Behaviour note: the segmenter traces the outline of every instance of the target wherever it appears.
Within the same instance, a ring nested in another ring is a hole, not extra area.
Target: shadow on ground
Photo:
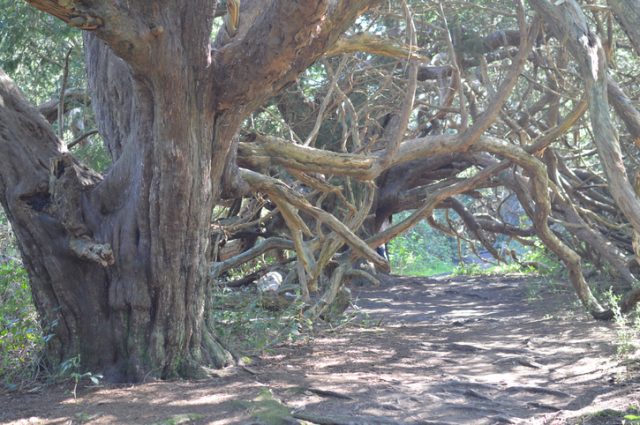
[[[219,378],[194,382],[157,382],[131,387],[117,387],[83,390],[76,401],[61,388],[50,388],[31,394],[3,395],[0,404],[0,422],[14,424],[44,423],[49,424],[89,423],[94,424],[224,424],[301,423],[269,412],[268,406],[323,424],[551,424],[580,423],[597,425],[622,423],[622,416],[640,403],[640,384],[615,355],[615,325],[593,321],[580,310],[572,293],[531,277],[426,278],[389,277],[378,287],[352,287],[361,319],[358,325],[321,333],[311,344],[280,347],[248,368],[235,368],[224,371]]]

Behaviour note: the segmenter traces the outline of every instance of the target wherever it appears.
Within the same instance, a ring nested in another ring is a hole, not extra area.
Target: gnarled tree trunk
[[[78,356],[84,369],[103,373],[110,381],[138,381],[147,376],[199,376],[202,365],[221,366],[230,362],[230,358],[205,323],[209,229],[212,209],[222,193],[225,177],[233,177],[233,167],[225,168],[241,121],[255,108],[288,83],[320,56],[372,1],[316,1],[284,2],[244,1],[240,21],[229,23],[212,48],[210,38],[216,1],[133,2],[73,1],[61,5],[54,1],[34,0],[29,3],[91,33],[85,36],[87,66],[96,118],[114,163],[104,178],[76,162],[52,131],[47,122],[24,99],[6,75],[0,74],[0,198],[14,228],[30,279],[37,308],[55,335],[46,348],[53,363]]]

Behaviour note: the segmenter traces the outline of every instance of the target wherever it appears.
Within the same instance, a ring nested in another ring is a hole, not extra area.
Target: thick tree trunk
[[[47,330],[52,330],[57,336],[49,340],[47,352],[54,363],[79,355],[84,359],[91,359],[93,365],[111,356],[113,338],[103,332],[103,324],[108,321],[108,312],[101,308],[98,301],[108,298],[105,269],[95,261],[88,261],[72,254],[72,243],[84,241],[88,247],[92,242],[88,230],[75,222],[79,198],[69,204],[71,211],[64,212],[59,197],[53,195],[49,187],[66,180],[72,187],[75,182],[79,190],[88,189],[98,180],[89,175],[87,179],[73,179],[76,171],[83,177],[89,173],[62,158],[63,148],[43,117],[27,103],[8,77],[0,72],[0,96],[3,100],[0,106],[0,160],[2,168],[0,179],[0,199],[15,231],[25,266],[29,272],[33,297]],[[80,335],[102,335],[92,345],[83,344]],[[107,263],[113,263],[105,246],[105,254],[94,259]],[[59,165],[50,180],[49,164],[59,161]]]
[[[131,90],[111,99],[109,107],[101,110],[100,94],[103,86],[95,85],[97,119],[105,124],[106,134],[123,134],[111,146],[115,164],[104,180],[78,165],[67,155],[47,126],[33,110],[29,115],[16,109],[3,111],[3,127],[14,133],[3,137],[3,157],[27,162],[29,153],[8,141],[17,132],[30,132],[17,137],[51,145],[39,164],[53,164],[50,170],[41,165],[37,170],[37,181],[27,188],[17,174],[14,181],[3,180],[7,210],[14,225],[30,276],[38,310],[47,314],[46,322],[52,324],[56,337],[51,340],[48,352],[55,363],[78,355],[85,370],[101,371],[111,381],[137,381],[150,374],[161,377],[197,375],[200,365],[223,366],[230,361],[228,354],[218,345],[204,322],[207,276],[208,229],[214,196],[219,195],[224,159],[239,123],[233,112],[216,115],[197,93],[193,76],[177,77],[169,71],[170,79],[159,78],[151,83],[144,79],[119,80],[130,84]],[[74,258],[76,244],[99,254],[94,258]],[[218,168],[212,171],[213,143],[219,148]],[[118,109],[113,99],[122,100],[135,107]],[[14,101],[26,110],[26,102],[13,90]],[[21,119],[12,120],[11,114],[21,114]]]
[[[114,250],[115,263],[107,272],[108,297],[97,301],[109,315],[105,332],[115,334],[112,346],[120,349],[113,360],[115,373],[126,371],[122,378],[138,380],[151,370],[163,378],[174,375],[195,376],[199,364],[222,366],[230,360],[205,330],[203,319],[206,289],[206,268],[209,237],[207,233],[214,196],[219,193],[222,166],[212,171],[212,140],[221,148],[219,155],[224,159],[237,125],[221,116],[215,117],[213,110],[199,94],[196,85],[203,82],[194,76],[176,74],[178,69],[152,82],[136,78],[131,78],[135,119],[121,121],[131,122],[131,129],[119,129],[131,138],[124,146],[112,173],[105,179],[106,191],[97,188],[89,203],[91,213],[85,215],[94,234],[101,240],[108,241]],[[213,135],[219,122],[227,124],[226,130]],[[119,164],[124,166],[130,174],[125,180]],[[122,122],[113,122],[114,130]]]
[[[0,82],[2,94],[0,161],[1,173],[0,198],[11,220],[30,278],[36,306],[54,335],[46,350],[53,364],[78,356],[83,369],[103,373],[109,381],[139,381],[146,377],[197,376],[201,365],[223,366],[231,360],[206,327],[204,317],[207,282],[208,229],[214,198],[220,194],[224,164],[242,115],[232,108],[222,113],[215,109],[213,82],[210,73],[210,34],[215,2],[195,2],[179,13],[171,9],[161,10],[151,4],[141,4],[130,10],[116,3],[89,2],[83,5],[69,3],[60,14],[64,17],[80,14],[103,28],[96,33],[112,47],[92,35],[86,36],[88,70],[96,117],[115,164],[103,179],[75,162],[41,116],[29,106],[5,75]],[[131,18],[137,13],[153,22],[148,28]],[[53,6],[48,1],[38,3],[44,10]]]
[[[30,0],[33,5],[75,26],[95,32],[85,36],[87,67],[96,119],[114,164],[103,179],[75,161],[34,108],[30,107],[5,74],[0,75],[0,199],[11,221],[29,274],[37,309],[54,330],[47,351],[53,364],[79,355],[83,370],[104,373],[109,381],[139,381],[146,377],[199,376],[203,366],[222,366],[230,362],[230,355],[217,343],[205,320],[207,297],[209,227],[213,205],[219,200],[225,178],[234,178],[234,165],[227,167],[240,123],[252,110],[296,78],[334,42],[347,26],[375,0],[277,2],[243,0],[240,18],[229,32],[219,35],[212,49],[210,38],[216,2],[207,0],[163,2],[130,2]]]

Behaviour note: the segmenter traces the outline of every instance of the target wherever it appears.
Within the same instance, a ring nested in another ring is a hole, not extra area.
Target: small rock
[[[267,273],[256,281],[258,291],[262,292],[273,291],[277,291],[283,282],[283,278],[282,274],[278,272],[273,271]]]

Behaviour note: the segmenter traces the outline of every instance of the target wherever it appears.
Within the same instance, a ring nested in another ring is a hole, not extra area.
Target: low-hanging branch
[[[290,240],[283,238],[273,237],[264,240],[250,249],[247,250],[238,255],[223,261],[212,264],[210,271],[210,276],[213,278],[217,278],[225,272],[231,269],[247,262],[271,250],[280,249],[284,249],[291,250],[295,248],[293,244]]]
[[[283,183],[276,179],[245,169],[241,169],[241,176],[254,190],[263,192],[273,197],[285,200],[291,205],[302,210],[312,216],[326,225],[339,235],[355,251],[361,256],[371,261],[378,267],[383,270],[389,271],[389,265],[387,261],[381,257],[367,244],[356,235],[343,223],[337,219],[331,214],[319,208],[312,205],[303,197],[295,193],[286,187]]]

